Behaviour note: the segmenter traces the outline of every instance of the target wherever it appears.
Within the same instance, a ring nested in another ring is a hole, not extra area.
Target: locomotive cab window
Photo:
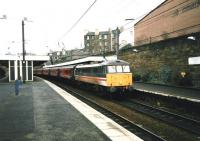
[[[130,72],[130,67],[128,66],[122,66],[123,70],[123,72]]]
[[[116,66],[117,73],[118,72],[122,72],[122,66]]]
[[[108,73],[117,73],[115,72],[119,73],[126,72],[130,72],[130,67],[128,66],[123,66],[120,65],[116,66],[108,66],[107,69]]]
[[[115,66],[108,66],[107,69],[108,69],[108,73],[115,73],[116,71],[116,70]]]

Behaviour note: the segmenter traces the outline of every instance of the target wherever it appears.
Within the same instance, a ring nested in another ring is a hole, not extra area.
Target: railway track
[[[76,91],[70,89],[64,85],[60,83],[54,82],[54,83],[60,87],[61,87],[71,94],[72,94],[82,101],[84,102],[95,109],[100,112],[106,116],[110,118],[117,123],[122,126],[126,129],[133,133],[142,139],[146,141],[166,141],[166,140],[155,134],[140,126],[139,126],[131,121],[125,118],[120,115],[109,110],[105,107],[102,105],[101,105],[86,97],[85,97],[77,92],[74,92]]]
[[[126,107],[139,112],[143,114],[147,115],[165,122],[170,123],[170,124],[188,131],[195,134],[199,136],[200,134],[200,121],[199,121],[185,117],[180,115],[163,110],[147,105],[134,100],[125,100],[127,101],[117,102],[118,103]]]
[[[166,121],[160,120],[159,119],[160,118],[153,118],[146,113],[147,114],[138,111],[139,116],[133,111],[137,111],[132,107],[131,109],[130,105],[133,105],[133,102],[127,100],[125,97],[121,97],[125,100],[121,101],[113,99],[107,100],[105,100],[100,93],[96,93],[97,97],[101,97],[101,98],[96,98],[93,93],[89,93],[92,91],[90,90],[82,91],[80,89],[70,85],[66,87],[66,83],[63,87],[63,82],[61,81],[56,81],[57,85],[58,85],[67,91],[68,91],[92,107],[94,106],[94,109],[96,109],[108,117],[109,117],[125,128],[139,137],[143,139],[148,141],[161,140],[165,140],[165,139],[174,141],[181,140],[185,140],[185,139],[193,141],[199,140],[199,135],[198,133],[192,134],[194,133],[188,130],[179,130],[185,128],[177,128],[180,126],[175,126],[172,124],[167,123]],[[150,128],[150,134],[153,133],[151,132],[156,133],[157,138],[159,139],[156,139],[147,133],[141,129],[142,128],[146,127],[144,128],[148,128],[147,132],[148,132]],[[84,99],[87,99],[93,103],[94,100],[98,103],[92,104],[86,100],[86,102]],[[150,125],[149,122],[148,117],[151,119],[157,119],[159,120],[156,120],[150,121]],[[133,119],[125,113],[128,113],[134,117]],[[98,106],[103,107],[104,110],[105,108],[105,111],[98,108]],[[167,127],[164,125],[163,127],[163,123],[167,125],[172,125]],[[124,113],[124,108],[128,110]],[[156,125],[151,127],[152,123]],[[119,104],[119,108],[116,109],[116,105],[117,107]],[[52,79],[53,83],[55,83],[56,82]],[[75,94],[80,93],[80,96]],[[124,102],[127,104],[120,104]],[[115,115],[118,117],[120,117],[116,119]],[[129,101],[129,104],[125,102]],[[127,121],[125,122],[123,121],[124,119]],[[95,108],[96,106],[94,105],[99,105]],[[145,118],[143,120],[143,117],[147,117]],[[133,128],[134,124],[136,126]],[[70,87],[70,90],[67,88]],[[119,119],[122,118],[122,121]],[[106,99],[109,98],[108,96]],[[111,103],[107,102],[110,101]],[[110,109],[111,111],[107,110]],[[84,96],[86,97],[81,97]],[[115,112],[110,112],[113,111]],[[111,114],[113,113],[114,115]],[[133,115],[131,114],[134,113]]]

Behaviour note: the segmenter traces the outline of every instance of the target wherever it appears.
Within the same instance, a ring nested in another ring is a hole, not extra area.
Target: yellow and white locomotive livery
[[[114,92],[120,90],[132,90],[133,81],[132,78],[133,78],[130,69],[129,63],[122,60],[108,60],[103,57],[99,57],[93,56],[94,57],[89,57],[71,61],[59,64],[46,66],[41,69],[35,71],[37,76],[38,75],[42,75],[46,77],[61,78],[67,81],[73,81],[71,82],[85,85],[83,84],[88,84],[97,88],[100,88],[107,91]]]
[[[125,90],[129,89],[129,91],[132,87],[132,73],[130,72],[130,68],[128,63],[124,61],[120,60],[109,61],[105,60],[103,62],[95,64],[88,64],[78,65],[76,66],[74,76],[75,74],[75,80],[87,83],[98,85],[105,87],[111,92],[113,92],[117,90]]]

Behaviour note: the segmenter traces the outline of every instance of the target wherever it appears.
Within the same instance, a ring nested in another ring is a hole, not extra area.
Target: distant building
[[[83,49],[66,50],[64,50],[63,48],[62,51],[57,51],[49,53],[51,64],[59,63],[68,61],[77,59],[82,58],[89,56],[89,52],[87,52]]]
[[[134,31],[135,32],[134,41],[136,46],[139,45],[151,43],[159,41],[177,37],[194,35],[197,37],[199,36],[200,28],[200,0],[166,0],[158,6],[143,18],[135,24]]]
[[[84,36],[84,40],[85,50],[89,52],[93,55],[107,53],[105,52],[110,52],[117,51],[119,48],[119,29],[117,28],[116,30],[102,31],[96,34],[94,33],[96,32],[89,32],[85,35]]]

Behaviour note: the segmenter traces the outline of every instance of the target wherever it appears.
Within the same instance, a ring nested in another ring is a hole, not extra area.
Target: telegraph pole
[[[22,64],[22,73],[23,83],[25,83],[26,70],[25,61],[25,45],[24,32],[24,20],[22,20],[22,53],[23,57]]]

